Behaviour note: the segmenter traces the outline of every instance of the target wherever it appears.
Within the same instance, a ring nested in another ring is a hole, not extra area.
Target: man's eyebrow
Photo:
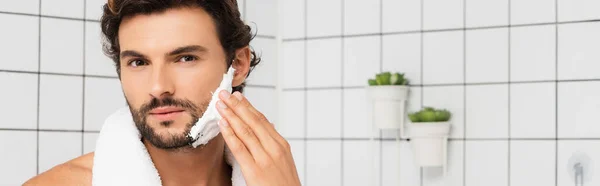
[[[208,51],[208,49],[202,46],[198,45],[188,45],[190,46],[186,46],[180,47],[172,51],[165,55],[167,56],[171,56],[178,55],[183,53],[196,52],[203,52]]]
[[[146,58],[146,56],[136,51],[132,50],[126,50],[122,52],[121,51],[120,58],[130,57],[145,58]]]

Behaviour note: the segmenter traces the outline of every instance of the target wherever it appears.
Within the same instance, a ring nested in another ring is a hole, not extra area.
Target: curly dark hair
[[[232,64],[236,50],[248,46],[250,42],[254,37],[251,31],[251,27],[247,25],[242,21],[236,0],[109,0],[103,7],[103,15],[101,19],[101,25],[103,37],[103,49],[105,54],[114,61],[117,72],[120,78],[120,50],[118,34],[119,27],[123,18],[130,16],[141,14],[146,15],[154,13],[160,13],[172,8],[189,7],[196,7],[201,8],[209,14],[212,18],[216,27],[219,39],[226,56],[228,69]],[[259,56],[256,55],[255,51],[251,49],[251,56],[250,67],[248,75],[261,60]],[[245,86],[245,82],[238,86],[233,87],[233,91],[243,92]]]

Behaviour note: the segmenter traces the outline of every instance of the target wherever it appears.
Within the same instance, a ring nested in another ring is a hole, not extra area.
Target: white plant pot
[[[447,159],[447,141],[450,131],[450,122],[422,122],[420,123],[411,123],[410,128],[410,135],[412,147],[416,160],[417,165],[423,167],[446,167]]]
[[[409,88],[407,86],[391,85],[385,85],[381,86],[367,86],[367,91],[368,97],[370,101],[371,107],[371,115],[375,126],[380,129],[395,129],[402,128],[406,116],[405,111],[406,104],[408,93]]]

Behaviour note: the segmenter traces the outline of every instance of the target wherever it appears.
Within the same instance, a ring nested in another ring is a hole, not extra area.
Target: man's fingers
[[[252,129],[239,118],[231,109],[232,108],[227,107],[223,101],[218,101],[217,105],[219,113],[225,118],[233,132],[247,148],[252,155],[255,160],[260,159],[268,159],[268,156],[265,151],[262,144],[260,142]]]
[[[220,130],[224,140],[237,161],[243,166],[249,166],[253,167],[256,166],[255,162],[253,158],[248,150],[243,143],[235,134],[225,118],[223,118],[219,123]]]
[[[232,110],[238,117],[252,128],[256,134],[256,135],[267,151],[273,148],[269,146],[280,145],[281,144],[274,135],[271,130],[275,131],[272,125],[264,115],[256,110],[252,105],[240,92],[236,92],[229,96],[227,91],[219,93],[221,98]],[[266,148],[267,145],[270,148]]]

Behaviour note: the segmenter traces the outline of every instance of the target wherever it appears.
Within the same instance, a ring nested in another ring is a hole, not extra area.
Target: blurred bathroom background
[[[322,186],[575,186],[569,161],[575,153],[585,154],[592,159],[585,166],[597,169],[586,173],[586,177],[593,178],[584,185],[600,185],[600,15],[600,0],[241,0],[239,6],[245,21],[258,31],[251,45],[263,58],[262,64],[254,71],[248,81],[247,96],[277,127],[280,133],[289,140],[303,186]],[[95,142],[105,117],[125,104],[118,79],[111,60],[102,54],[99,21],[104,0],[0,0],[0,181],[0,185],[18,185],[58,164],[94,150]],[[420,168],[415,165],[409,142],[404,136],[397,141],[398,130],[375,130],[368,115],[367,100],[364,89],[367,79],[382,71],[403,72],[410,81],[409,112],[416,111],[425,106],[447,108],[453,115],[448,150],[448,166],[445,177],[439,168]]]

